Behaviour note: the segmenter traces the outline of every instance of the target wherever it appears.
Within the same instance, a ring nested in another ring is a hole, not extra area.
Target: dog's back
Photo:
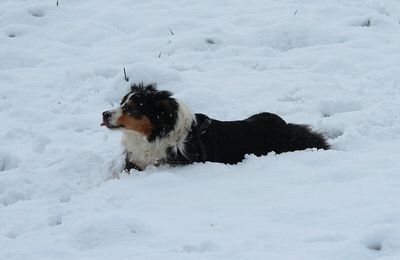
[[[324,137],[319,133],[312,131],[311,128],[305,125],[287,124],[284,120],[275,114],[267,113],[261,113],[252,116],[244,120],[236,121],[221,121],[211,119],[211,122],[207,130],[201,138],[206,150],[207,161],[221,162],[233,164],[242,161],[246,154],[254,154],[258,156],[265,155],[270,152],[274,152],[279,153],[298,150],[303,150],[308,148],[329,149],[329,146]]]

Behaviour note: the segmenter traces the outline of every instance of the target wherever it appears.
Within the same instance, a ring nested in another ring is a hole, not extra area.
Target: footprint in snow
[[[62,223],[62,215],[58,214],[56,215],[55,215],[48,217],[47,221],[49,226],[53,227],[56,226],[61,225]]]
[[[11,32],[7,32],[6,35],[10,38],[14,38],[20,36],[17,32],[9,31]]]
[[[39,17],[44,17],[46,13],[45,12],[42,8],[36,7],[34,8],[30,8],[28,11],[28,13],[35,17],[41,18]]]
[[[364,234],[361,241],[367,249],[375,251],[396,251],[400,249],[400,226],[393,224],[380,224],[373,227]]]
[[[8,171],[12,169],[14,169],[18,167],[18,163],[19,159],[14,155],[8,152],[4,151],[0,151],[0,173],[4,171]]]
[[[325,100],[321,101],[319,105],[319,109],[323,117],[330,117],[336,115],[334,114],[353,112],[358,111],[362,109],[362,105],[358,101],[354,100],[344,100],[342,99],[338,100],[330,99],[329,100]]]
[[[7,207],[20,201],[29,200],[31,199],[29,195],[25,192],[21,192],[16,190],[11,190],[6,192],[0,196],[0,204],[1,204]]]

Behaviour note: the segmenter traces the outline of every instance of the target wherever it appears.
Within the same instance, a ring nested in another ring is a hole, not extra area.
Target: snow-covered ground
[[[150,0],[145,1],[69,0],[47,0],[0,0],[0,259],[286,259],[290,260],[329,259],[400,259],[400,2],[396,0],[282,1],[206,0],[202,1]],[[250,156],[238,165],[207,163],[178,168],[152,168],[140,173],[119,176],[117,171],[121,161],[120,134],[100,127],[101,112],[115,106],[130,84],[124,81],[123,66],[131,81],[158,82],[159,88],[171,90],[195,112],[202,112],[219,119],[240,119],[261,111],[274,112],[293,123],[308,123],[328,136],[335,149],[328,151],[311,150],[261,157]]]

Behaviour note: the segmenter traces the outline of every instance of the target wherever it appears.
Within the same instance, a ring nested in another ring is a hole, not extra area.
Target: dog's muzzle
[[[112,111],[112,110],[110,111],[104,111],[102,114],[103,118],[103,122],[99,125],[103,126],[107,126],[106,127],[111,129],[123,127],[122,125],[116,126],[115,124],[116,118],[116,111]]]
[[[102,113],[103,118],[103,122],[109,122],[110,118],[111,118],[112,114],[110,111],[106,111]]]

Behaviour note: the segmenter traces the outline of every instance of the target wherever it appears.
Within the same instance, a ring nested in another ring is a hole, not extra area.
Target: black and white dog
[[[207,161],[234,164],[243,160],[246,154],[265,155],[271,152],[280,153],[310,148],[329,149],[329,145],[323,135],[314,131],[308,126],[287,123],[277,115],[269,113],[260,113],[243,120],[233,121],[221,121],[210,118],[203,114],[194,114],[181,102],[173,98],[169,91],[158,91],[154,85],[145,85],[141,84],[133,84],[130,92],[123,97],[118,108],[103,112],[103,125],[110,129],[121,130],[123,134],[123,143],[126,155],[126,170],[134,169],[143,170],[149,165],[172,164],[189,164],[195,162],[203,162]]]

